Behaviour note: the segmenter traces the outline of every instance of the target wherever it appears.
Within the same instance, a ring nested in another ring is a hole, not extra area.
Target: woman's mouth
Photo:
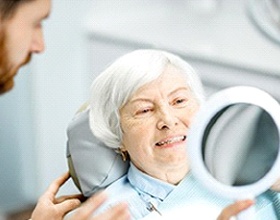
[[[161,147],[165,145],[176,143],[181,142],[186,140],[187,136],[183,135],[182,136],[178,136],[162,141],[156,143],[155,145]]]

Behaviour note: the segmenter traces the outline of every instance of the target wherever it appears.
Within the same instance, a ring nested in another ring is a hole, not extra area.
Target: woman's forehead
[[[185,74],[183,74],[181,70],[178,70],[174,68],[175,69],[169,70],[171,69],[167,69],[158,77],[150,82],[145,83],[145,84],[138,88],[134,94],[139,94],[146,91],[147,90],[154,90],[160,88],[168,89],[168,88],[172,90],[178,87],[188,87],[187,79]]]
[[[134,104],[132,103],[143,102],[148,102],[154,99],[155,98],[164,97],[168,98],[178,93],[181,93],[190,94],[190,90],[188,86],[183,82],[182,78],[176,78],[176,80],[172,81],[168,79],[165,81],[156,80],[150,83],[148,83],[138,89],[131,97],[128,102],[129,103]]]

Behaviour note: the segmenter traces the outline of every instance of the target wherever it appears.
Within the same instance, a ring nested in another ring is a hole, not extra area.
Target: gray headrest
[[[80,190],[84,196],[88,197],[98,190],[106,187],[127,173],[129,162],[122,161],[121,156],[115,152],[115,150],[108,147],[96,138],[91,131],[89,125],[89,110],[88,108],[77,114],[70,123],[67,129],[67,134],[68,138],[67,145],[67,157],[70,173],[76,185]]]

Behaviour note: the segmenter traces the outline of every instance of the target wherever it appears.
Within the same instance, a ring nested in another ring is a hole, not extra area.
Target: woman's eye
[[[150,112],[153,110],[149,108],[145,108],[147,109],[142,109],[136,112],[137,115],[145,114]]]
[[[187,99],[183,98],[181,99],[176,99],[173,103],[173,105],[177,105],[181,106],[186,104],[187,103]]]

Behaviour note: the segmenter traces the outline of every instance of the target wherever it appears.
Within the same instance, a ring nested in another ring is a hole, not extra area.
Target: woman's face
[[[131,161],[137,168],[150,175],[156,177],[162,172],[166,172],[179,169],[186,174],[189,170],[186,150],[186,140],[188,137],[188,131],[194,115],[198,109],[199,105],[191,92],[187,86],[185,78],[180,71],[170,65],[166,69],[160,77],[155,80],[140,87],[126,104],[120,111],[121,122],[121,126],[123,133],[123,137],[122,144],[125,150],[129,153]]]

